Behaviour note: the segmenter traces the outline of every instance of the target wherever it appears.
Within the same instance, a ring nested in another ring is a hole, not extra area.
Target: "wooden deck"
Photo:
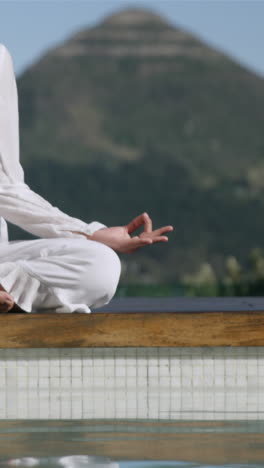
[[[95,347],[180,347],[235,346],[264,346],[264,298],[150,298],[116,299],[102,309],[97,309],[90,314],[76,313],[70,314],[42,313],[34,313],[0,314],[0,348],[28,348]]]

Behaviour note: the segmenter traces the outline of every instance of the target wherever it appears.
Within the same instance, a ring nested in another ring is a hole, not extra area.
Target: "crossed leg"
[[[96,308],[108,303],[114,295],[119,279],[121,268],[120,261],[116,253],[111,249],[103,244],[91,240],[68,238],[55,238],[53,239],[40,239],[11,242],[0,247],[0,312],[28,312],[47,309],[59,312],[89,312],[90,308]]]

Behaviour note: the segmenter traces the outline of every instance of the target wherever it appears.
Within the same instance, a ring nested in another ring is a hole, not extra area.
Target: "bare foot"
[[[15,303],[12,297],[6,291],[0,290],[0,313],[4,313],[8,312],[14,307]]]

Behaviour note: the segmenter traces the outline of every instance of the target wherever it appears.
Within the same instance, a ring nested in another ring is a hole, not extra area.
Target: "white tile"
[[[39,381],[37,377],[29,377],[28,382],[28,387],[31,388],[37,388],[38,386]]]
[[[98,388],[104,388],[105,386],[105,381],[104,377],[99,377],[95,376],[94,380],[93,383],[94,381],[94,386]],[[80,386],[81,388],[81,383]]]
[[[145,377],[146,379],[147,375],[147,368],[146,366],[142,367],[144,366],[138,366],[137,371],[137,376],[140,377]]]
[[[93,377],[94,373],[94,368],[92,367],[84,367],[83,370],[83,377]]]
[[[27,388],[28,386],[28,378],[24,377],[19,377],[17,380],[17,387],[20,388]],[[8,384],[7,386],[7,390],[9,388]]]
[[[192,379],[191,377],[183,376],[182,375],[181,383],[183,387],[191,387],[192,385]]]
[[[159,375],[159,368],[156,364],[156,366],[149,366],[148,371],[149,378],[150,377],[158,377]]]
[[[50,380],[48,378],[44,378],[40,377],[39,380],[39,388],[48,388],[50,384]]]
[[[0,411],[0,417],[36,418],[68,418],[79,419],[84,417],[93,418],[101,417],[112,418],[121,417],[132,418],[145,417],[186,419],[195,413],[197,419],[236,419],[239,410],[241,419],[259,419],[262,413],[257,413],[262,409],[264,418],[264,348],[229,348],[152,348],[72,349],[0,350]]]
[[[56,388],[60,387],[61,383],[60,378],[55,377],[51,377],[50,380],[50,387],[52,388]]]
[[[126,377],[125,383],[126,381],[126,386],[129,388],[135,388],[136,384],[140,379],[139,379],[136,381],[134,377]],[[142,379],[142,381],[146,382],[146,379]]]
[[[106,365],[106,367],[104,369],[104,373],[105,377],[113,376],[115,374],[115,370],[114,366]]]
[[[39,377],[42,378],[47,378],[49,376],[49,372],[50,370],[48,366],[43,366],[41,362],[40,364],[39,371]]]
[[[136,372],[136,366],[135,368],[131,367],[127,367],[126,371],[127,369],[126,375],[129,377],[136,377],[137,373]]]
[[[60,377],[60,367],[58,366],[51,366],[49,370],[49,374],[52,380],[52,378]]]
[[[104,377],[105,373],[105,371],[104,367],[95,367],[94,372],[94,374],[96,378],[100,377]]]
[[[81,388],[82,386],[82,379],[80,378],[72,378],[71,383],[72,381],[72,387],[75,388]]]

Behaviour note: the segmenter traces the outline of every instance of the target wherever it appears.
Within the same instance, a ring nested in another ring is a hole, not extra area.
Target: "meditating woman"
[[[164,234],[172,230],[172,225],[152,231],[152,222],[147,213],[143,213],[124,226],[108,227],[99,222],[94,221],[88,224],[66,214],[32,191],[24,181],[24,172],[19,160],[19,121],[17,88],[11,55],[4,45],[0,43],[0,312],[37,312],[47,309],[62,313],[81,312],[90,313],[91,309],[105,305],[112,299],[117,287],[121,270],[119,257],[116,252],[131,253],[144,246],[157,242],[165,242],[169,239]],[[21,241],[9,241],[6,220],[39,237],[40,239]],[[130,236],[139,226],[144,226],[144,231],[138,236]]]

